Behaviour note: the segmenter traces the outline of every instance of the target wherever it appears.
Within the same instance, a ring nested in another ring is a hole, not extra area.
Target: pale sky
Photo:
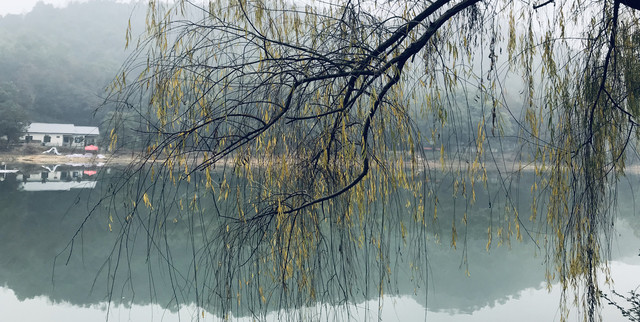
[[[86,2],[89,0],[0,0],[0,17],[9,14],[22,14],[31,11],[37,2],[43,2],[49,4],[53,4],[54,7],[62,7],[66,6],[69,2]],[[111,0],[117,2],[130,2],[130,0]]]

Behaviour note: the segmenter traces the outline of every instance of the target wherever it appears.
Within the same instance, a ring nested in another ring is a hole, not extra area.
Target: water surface
[[[123,250],[116,243],[117,232],[110,228],[110,214],[101,208],[93,208],[104,195],[113,177],[117,177],[118,169],[99,169],[64,166],[31,167],[16,175],[4,175],[0,183],[0,219],[0,312],[3,321],[100,321],[109,316],[109,321],[153,321],[216,320],[216,316],[207,309],[172,302],[172,287],[163,274],[161,259],[146,256],[144,247],[131,246],[127,273],[109,277],[110,268],[121,264],[108,259],[109,254]],[[543,252],[529,239],[486,250],[486,223],[478,220],[477,227],[468,227],[467,247],[452,248],[445,237],[431,236],[428,246],[429,279],[426,285],[416,286],[408,272],[399,268],[396,272],[397,288],[382,299],[365,300],[347,305],[344,314],[324,309],[325,305],[294,312],[300,317],[311,320],[376,320],[379,313],[384,321],[426,320],[431,321],[518,321],[559,321],[558,303],[560,296],[557,286],[548,293],[544,279],[545,267]],[[625,292],[640,286],[639,227],[631,189],[621,190],[620,209],[616,222],[616,236],[613,243],[611,268],[616,290]],[[613,307],[604,307],[604,321],[626,321]],[[175,262],[184,262],[188,270],[188,254],[176,254]],[[175,242],[179,245],[183,240],[177,223]],[[110,282],[119,285],[119,291],[110,293]],[[149,278],[149,261],[154,268],[154,279]],[[279,320],[279,313],[271,313],[267,319]],[[530,187],[524,182],[520,188],[525,195]],[[463,260],[463,251],[467,252],[468,270]],[[239,321],[251,318],[234,317]]]

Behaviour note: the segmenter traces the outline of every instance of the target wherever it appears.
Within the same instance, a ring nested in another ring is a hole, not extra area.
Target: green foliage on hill
[[[18,104],[31,122],[54,122],[73,123],[81,125],[99,125],[105,115],[94,115],[96,107],[103,101],[104,88],[117,72],[127,53],[125,49],[125,32],[132,12],[138,12],[136,5],[102,1],[92,1],[85,3],[72,3],[63,9],[40,3],[30,12],[24,15],[8,15],[0,18],[0,92],[10,95],[5,100]],[[0,101],[0,110],[11,108]]]

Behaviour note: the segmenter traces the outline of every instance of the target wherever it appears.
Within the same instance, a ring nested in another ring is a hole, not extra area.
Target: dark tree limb
[[[615,2],[618,2],[628,7],[636,10],[640,10],[640,1],[636,0],[619,0]]]
[[[533,7],[534,10],[536,10],[549,4],[554,2],[554,0],[549,0],[547,1],[539,4],[535,4]]]

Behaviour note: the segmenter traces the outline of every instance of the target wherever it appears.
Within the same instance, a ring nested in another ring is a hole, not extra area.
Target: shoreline
[[[139,157],[135,155],[115,154],[105,154],[100,157],[94,155],[91,157],[87,157],[76,154],[59,155],[45,154],[28,154],[0,153],[0,163],[4,165],[22,164],[31,165],[74,164],[82,164],[90,166],[126,166],[134,162],[140,161]],[[523,172],[533,171],[533,165],[524,163],[519,165],[515,162],[511,162],[509,169],[500,169],[501,171],[512,172]],[[627,175],[640,175],[640,164],[630,164],[625,167],[624,172]],[[439,161],[431,160],[421,160],[428,168],[442,170],[442,166]],[[488,166],[487,171],[496,170],[494,167]],[[161,160],[154,160],[156,162]]]
[[[135,159],[130,156],[118,155],[105,155],[101,158],[96,155],[90,157],[86,157],[72,154],[66,155],[36,154],[22,154],[0,153],[0,162],[7,164],[28,164],[32,165],[65,164],[81,163],[86,164],[97,165],[101,163],[108,165],[128,165]]]

